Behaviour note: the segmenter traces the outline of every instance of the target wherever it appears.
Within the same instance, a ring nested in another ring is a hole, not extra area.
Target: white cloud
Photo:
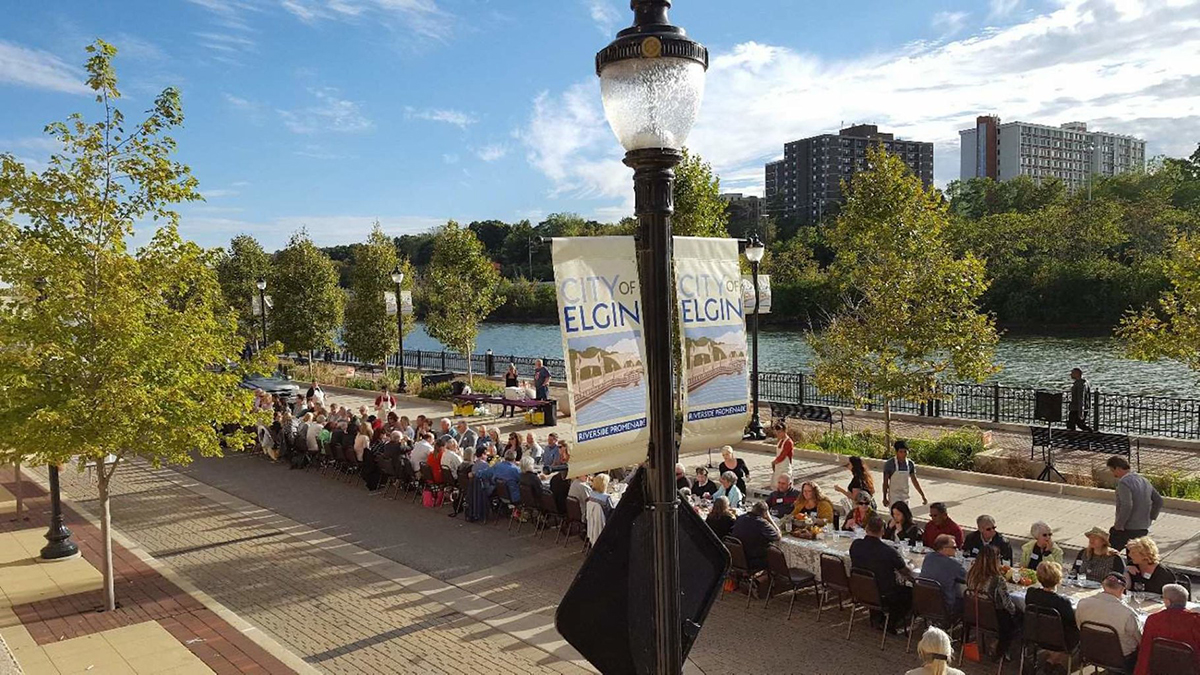
[[[1001,17],[1009,15],[1017,9],[1022,4],[1022,0],[989,0],[990,12],[990,17]]]
[[[81,70],[67,63],[58,57],[46,51],[28,48],[0,38],[0,84],[8,84],[73,94],[88,94],[92,92],[85,84],[86,77]]]
[[[957,34],[962,30],[969,15],[967,12],[962,12],[942,11],[935,14],[932,18],[931,23],[934,29],[939,31],[943,37],[947,37]]]
[[[342,152],[335,151],[331,151],[317,144],[306,144],[302,148],[292,151],[294,155],[313,159],[329,161],[351,159],[357,158],[356,156]]]
[[[455,164],[459,162],[460,158],[458,154],[452,153],[446,153],[442,155],[444,164]]]
[[[280,0],[281,7],[302,21],[312,23],[325,20],[336,21],[368,20],[382,23],[392,28],[404,29],[422,37],[442,41],[448,38],[453,28],[453,16],[441,8],[435,0]]]
[[[473,114],[452,109],[429,109],[419,110],[412,107],[405,107],[405,118],[440,122],[453,125],[463,129],[478,122],[478,118]]]
[[[241,34],[208,32],[198,32],[193,34],[199,39],[200,45],[213,52],[218,56],[223,56],[231,59],[256,50],[257,45],[254,40]]]
[[[494,162],[506,156],[508,152],[508,148],[501,144],[490,144],[476,150],[476,154],[482,161],[489,162]]]
[[[118,49],[119,56],[131,58],[137,60],[152,62],[158,62],[167,60],[167,54],[154,43],[127,33],[120,33],[114,38],[113,43]]]
[[[300,134],[310,134],[320,132],[330,132],[351,133],[368,131],[374,127],[374,123],[361,112],[359,103],[341,98],[337,89],[329,87],[322,88],[310,88],[309,91],[316,100],[313,105],[294,110],[278,110],[284,124],[290,131]]]
[[[201,194],[206,198],[219,198],[239,195],[239,190],[229,189],[208,189],[210,190],[201,189]]]
[[[1189,155],[1200,132],[1200,79],[1194,69],[1200,61],[1200,0],[1159,0],[1143,3],[1141,13],[1123,11],[1124,0],[1069,0],[1059,8],[1003,29],[991,29],[950,42],[909,45],[887,52],[830,61],[785,47],[749,42],[712,55],[704,104],[688,144],[745,193],[761,193],[764,162],[781,156],[784,142],[838,130],[840,122],[874,123],[900,137],[935,142],[935,178],[940,185],[959,176],[958,129],[969,127],[978,114],[996,113],[1004,119],[1054,124],[1072,120],[1088,120],[1094,128],[1119,133],[1145,134],[1149,154]],[[530,120],[519,135],[527,148],[528,162],[551,180],[556,191],[603,200],[629,199],[629,171],[619,163],[620,149],[608,130],[600,106],[598,89],[593,82],[575,85],[560,94],[543,93],[534,100]]]
[[[613,0],[584,0],[588,7],[591,18],[603,35],[612,36],[622,17],[621,13],[614,4]]]

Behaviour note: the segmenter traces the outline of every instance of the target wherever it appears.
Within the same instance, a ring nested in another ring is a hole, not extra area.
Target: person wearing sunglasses
[[[997,549],[1001,561],[1012,561],[1013,557],[1011,545],[998,530],[994,518],[989,515],[981,515],[976,520],[977,530],[966,537],[962,548],[965,556],[973,558],[978,557],[981,550],[984,546],[991,546]]]

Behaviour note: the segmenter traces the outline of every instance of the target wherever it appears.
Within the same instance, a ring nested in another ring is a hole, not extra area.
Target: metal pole
[[[399,387],[402,392],[406,391],[406,386],[405,373],[403,359],[404,355],[403,340],[403,321],[401,292],[401,283],[396,283],[396,308],[398,335],[398,365],[400,373]]]
[[[265,290],[261,289],[259,290],[260,300],[260,312],[262,327],[263,348],[265,348],[267,344],[267,309],[265,301]]]
[[[674,402],[672,389],[671,298],[671,215],[673,211],[674,167],[683,159],[679,150],[658,148],[629,151],[623,162],[634,170],[635,212],[640,221],[636,246],[642,297],[646,354],[646,373],[649,396],[648,414],[650,439],[646,486],[648,508],[652,509],[653,612],[656,673],[665,675],[682,672],[681,620],[677,497],[674,473],[676,457]]]
[[[45,560],[53,560],[71,557],[79,553],[78,547],[70,539],[72,532],[65,526],[62,513],[59,477],[59,470],[57,465],[51,464],[49,468],[49,482],[52,512],[51,522],[45,537],[48,541],[47,545],[41,549],[40,557]],[[98,470],[103,472],[103,461],[98,461]]]
[[[755,295],[752,328],[752,339],[753,353],[751,386],[752,416],[748,428],[748,437],[758,441],[766,437],[761,423],[759,411],[759,347],[758,343],[759,331],[759,312],[760,308],[759,285],[759,265],[758,261],[751,261],[752,278]]]

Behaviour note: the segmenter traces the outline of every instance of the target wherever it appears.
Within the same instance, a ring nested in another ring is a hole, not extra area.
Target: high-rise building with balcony
[[[1069,122],[1057,127],[1016,121],[1002,124],[996,116],[977,117],[975,128],[960,130],[960,176],[963,180],[979,177],[1007,180],[1019,176],[1028,176],[1039,182],[1049,178],[1059,178],[1071,193],[1086,187],[1091,176],[1112,176],[1145,169],[1145,141],[1129,136],[1088,130],[1085,122]]]
[[[933,183],[933,143],[897,139],[890,133],[881,133],[876,125],[861,124],[841,129],[838,134],[826,134],[787,143],[784,147],[784,159],[766,164],[765,200],[772,215],[797,218],[800,225],[813,225],[836,213],[843,202],[841,182],[850,180],[855,173],[866,168],[867,148],[878,145],[888,152],[899,156],[927,187]]]

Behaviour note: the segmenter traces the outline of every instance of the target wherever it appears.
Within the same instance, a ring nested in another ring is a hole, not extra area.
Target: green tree
[[[451,220],[437,232],[432,259],[425,284],[428,288],[428,311],[426,317],[426,327],[430,336],[459,353],[469,355],[474,351],[479,323],[505,301],[499,290],[501,278],[474,233]],[[474,376],[468,359],[468,379]]]
[[[384,292],[395,292],[395,285],[390,276],[398,266],[404,275],[402,290],[412,290],[415,273],[408,260],[399,258],[393,240],[385,235],[378,222],[364,244],[355,244],[353,254],[353,275],[351,281],[351,289],[346,308],[344,341],[351,353],[368,363],[384,362],[387,356],[398,350],[396,317],[387,315]],[[411,331],[413,321],[405,321],[404,326],[405,336]]]
[[[502,244],[500,258],[503,273],[510,278],[524,277],[536,280],[542,278],[533,271],[535,264],[542,263],[542,259],[546,256],[542,249],[545,248],[535,240],[541,236],[526,219],[511,227]],[[535,248],[538,255],[535,261]],[[543,265],[548,269],[549,265]]]
[[[987,287],[983,262],[969,254],[956,258],[942,236],[948,220],[947,208],[936,189],[926,190],[901,159],[876,148],[868,151],[868,167],[842,189],[849,197],[830,235],[836,258],[830,269],[846,300],[827,328],[809,339],[815,355],[817,385],[822,391],[852,398],[863,404],[875,398],[883,402],[886,443],[891,444],[891,400],[928,401],[939,397],[938,380],[945,374],[978,382],[996,370],[991,362],[997,337],[992,318],[977,311],[977,300]]]
[[[674,214],[672,218],[672,233],[679,236],[728,237],[726,227],[728,216],[724,200],[720,199],[720,180],[713,174],[711,166],[698,155],[691,153],[685,148],[682,162],[676,167],[673,193],[674,201]]]
[[[46,130],[61,146],[42,173],[30,172],[10,154],[0,155],[0,281],[11,286],[12,303],[0,314],[0,410],[6,458],[53,464],[71,461],[95,466],[101,517],[105,606],[115,609],[112,562],[110,483],[119,466],[139,457],[154,465],[190,462],[193,453],[218,455],[224,442],[238,446],[250,439],[241,429],[263,419],[251,413],[252,395],[238,386],[242,373],[213,366],[236,362],[242,347],[235,314],[228,309],[215,274],[213,254],[179,238],[174,203],[198,199],[197,182],[186,166],[171,159],[176,143],[167,133],[183,124],[183,113],[177,89],[167,87],[155,99],[144,120],[130,125],[115,106],[120,96],[113,62],[117,49],[99,39],[88,47],[87,81],[102,109],[102,118],[91,123],[78,113]],[[126,248],[136,221],[164,220],[148,244],[134,255]]]
[[[271,337],[281,342],[285,351],[292,352],[308,352],[311,377],[313,349],[333,348],[337,331],[342,325],[345,295],[338,282],[338,272],[332,260],[315,245],[302,228],[291,237],[288,246],[276,254],[268,287],[273,290],[274,306],[271,310],[269,325]]]
[[[231,240],[228,252],[219,259],[216,268],[219,281],[226,304],[233,309],[237,317],[239,333],[245,341],[251,342],[261,340],[261,318],[253,315],[252,304],[257,301],[258,291],[256,281],[268,277],[270,269],[270,259],[256,239],[249,235],[238,235]]]
[[[1171,358],[1186,364],[1191,370],[1200,371],[1200,239],[1193,237],[1181,237],[1167,266],[1167,276],[1171,285],[1158,300],[1157,307],[1148,307],[1136,312],[1132,311],[1124,318],[1117,332],[1126,342],[1126,352],[1134,358],[1145,360]]]

